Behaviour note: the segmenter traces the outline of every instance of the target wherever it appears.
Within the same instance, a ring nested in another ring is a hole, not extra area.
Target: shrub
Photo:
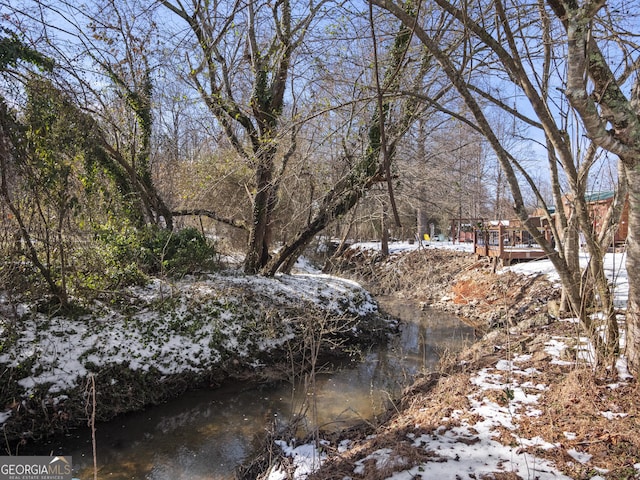
[[[156,274],[163,273],[172,276],[180,276],[186,274],[214,270],[217,266],[217,256],[214,245],[209,242],[197,228],[188,227],[177,232],[156,228],[147,228],[142,232],[141,251],[141,266],[148,274]]]
[[[165,274],[171,276],[180,276],[191,273],[215,270],[219,264],[215,246],[206,239],[198,229],[188,228],[178,231],[171,231],[155,227],[147,227],[140,229],[127,225],[118,227],[110,223],[98,227],[96,236],[98,243],[94,253],[91,272],[85,275],[85,286],[91,289],[104,287],[111,288],[145,284],[148,275]]]

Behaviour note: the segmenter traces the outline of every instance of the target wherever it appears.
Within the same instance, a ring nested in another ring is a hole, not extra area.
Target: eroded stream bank
[[[384,412],[389,405],[390,398],[397,397],[402,389],[409,384],[417,373],[434,369],[442,352],[454,352],[468,344],[473,336],[473,330],[451,315],[429,310],[388,297],[380,299],[382,308],[403,321],[399,332],[388,345],[371,348],[358,363],[332,365],[331,371],[318,374],[315,383],[315,392],[308,384],[298,383],[295,389],[286,381],[264,384],[228,385],[220,389],[192,391],[180,398],[144,411],[122,416],[97,427],[97,449],[100,478],[169,480],[182,479],[233,479],[236,467],[248,459],[265,433],[306,413],[307,429],[320,428],[325,431],[336,431],[363,421],[376,423],[376,416]],[[41,453],[72,454],[78,478],[84,479],[92,476],[91,432],[87,429],[73,431],[70,435],[41,445]]]
[[[0,307],[7,311],[5,302],[19,302],[9,306],[15,315],[0,318],[0,421],[6,453],[15,454],[17,448],[39,441],[52,434],[87,424],[87,414],[102,421],[175,398],[195,388],[219,386],[226,381],[279,376],[278,368],[308,354],[308,344],[322,337],[328,340],[316,354],[336,358],[347,358],[363,348],[387,339],[393,325],[380,315],[369,293],[353,282],[320,275],[285,275],[270,279],[230,271],[176,280],[155,279],[143,286],[127,288],[87,300],[75,312],[41,311],[36,303],[23,302],[0,295]]]

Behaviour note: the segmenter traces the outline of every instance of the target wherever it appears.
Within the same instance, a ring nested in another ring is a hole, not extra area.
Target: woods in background
[[[68,305],[69,299],[142,281],[150,274],[180,274],[214,267],[221,251],[242,252],[246,274],[287,272],[304,249],[320,235],[339,239],[414,238],[417,214],[446,236],[450,218],[519,219],[552,260],[562,280],[566,308],[579,317],[605,357],[618,348],[619,331],[601,259],[618,224],[623,203],[629,198],[628,270],[631,284],[627,322],[628,355],[637,370],[640,360],[639,274],[640,196],[637,170],[640,154],[638,55],[633,33],[640,9],[625,2],[548,0],[531,3],[429,1],[313,2],[164,1],[92,1],[81,9],[71,2],[40,0],[25,5],[3,6],[0,60],[2,107],[0,112],[1,222],[2,280],[14,294],[50,295],[58,305]],[[617,192],[604,230],[593,231],[585,197],[597,189]],[[528,218],[536,207],[547,216],[557,243],[552,247]],[[579,234],[584,236],[591,261],[585,272],[579,265]],[[591,316],[594,305],[605,313],[605,336]],[[572,209],[557,208],[571,197]]]

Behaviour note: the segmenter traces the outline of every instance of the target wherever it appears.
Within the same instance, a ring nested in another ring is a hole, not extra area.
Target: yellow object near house
[[[426,233],[422,236],[424,236],[424,240],[427,241],[431,240],[430,239],[430,238],[429,234]]]

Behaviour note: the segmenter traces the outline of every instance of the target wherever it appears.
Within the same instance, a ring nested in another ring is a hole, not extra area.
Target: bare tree
[[[319,200],[310,222],[282,247],[264,271],[270,276],[279,271],[288,271],[306,246],[315,236],[333,222],[341,218],[353,208],[373,186],[382,183],[388,185],[393,179],[391,167],[401,140],[413,124],[425,111],[424,101],[416,95],[402,96],[402,89],[413,92],[424,90],[433,91],[433,98],[443,98],[449,90],[449,85],[441,85],[429,76],[433,67],[431,55],[418,51],[419,62],[406,61],[412,38],[411,29],[402,24],[394,34],[383,65],[384,77],[371,90],[376,103],[367,122],[366,141],[359,154],[345,145],[344,154],[349,160],[350,168]],[[384,204],[393,209],[391,190],[387,189],[387,197],[378,204],[376,211],[385,209]],[[384,234],[384,214],[375,216],[383,219],[380,232]]]
[[[571,307],[603,354],[616,348],[618,339],[616,325],[610,301],[604,299],[609,334],[603,344],[597,326],[588,314],[583,280],[578,262],[577,229],[571,227],[579,222],[586,233],[591,231],[587,207],[584,195],[592,159],[575,151],[569,134],[571,115],[555,87],[563,81],[556,74],[566,59],[553,42],[553,25],[542,3],[508,4],[500,0],[482,5],[458,5],[447,0],[434,0],[440,11],[456,25],[464,40],[454,55],[445,53],[442,46],[423,25],[431,18],[411,16],[401,4],[388,0],[372,0],[375,4],[387,10],[413,28],[415,34],[436,59],[466,105],[476,128],[489,142],[499,162],[512,196],[514,212],[553,263],[560,277]],[[488,112],[497,109],[508,112],[521,128],[538,132],[520,140],[546,153],[548,169],[557,208],[564,203],[560,177],[565,178],[574,200],[571,216],[561,208],[556,209],[558,221],[552,219],[544,198],[518,152],[502,139],[499,125],[493,122]],[[556,242],[565,242],[556,248],[546,241],[542,233],[530,219],[525,196],[527,190],[531,191],[543,206]],[[592,260],[590,271],[599,288],[600,298],[609,299],[610,294],[602,266],[602,249],[594,235],[587,235]],[[543,42],[533,42],[532,38],[544,38]]]
[[[640,178],[639,170],[640,162],[640,77],[637,72],[640,65],[635,30],[640,12],[637,5],[626,2],[588,1],[567,2],[559,0],[547,0],[548,4],[564,28],[567,66],[565,93],[569,101],[579,116],[589,137],[595,145],[617,155],[622,163],[629,185],[629,236],[627,240],[627,269],[630,287],[627,312],[627,355],[636,373],[640,373]]]
[[[293,151],[279,148],[284,136],[282,121],[286,102],[285,93],[290,76],[293,55],[302,43],[307,31],[326,1],[312,2],[304,8],[288,0],[264,4],[223,1],[209,2],[194,0],[189,4],[167,0],[162,0],[162,6],[186,24],[198,50],[184,48],[180,50],[188,66],[187,79],[200,95],[241,159],[251,165],[254,175],[252,198],[253,211],[245,267],[246,273],[257,273],[269,260],[272,223],[281,176]],[[180,34],[182,43],[185,35]]]

